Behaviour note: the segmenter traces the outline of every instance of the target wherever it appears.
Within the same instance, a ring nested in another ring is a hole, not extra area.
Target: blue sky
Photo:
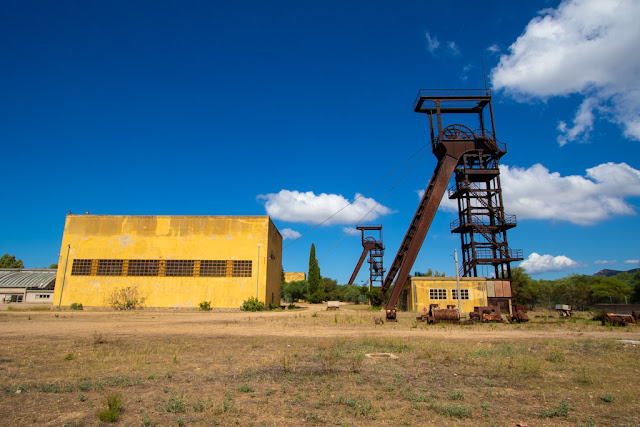
[[[413,101],[420,88],[483,88],[482,57],[493,95],[497,135],[509,148],[501,163],[506,212],[518,214],[518,227],[508,232],[511,247],[525,250],[525,268],[537,278],[552,278],[574,273],[592,274],[603,268],[626,270],[639,265],[640,147],[640,5],[632,0],[607,3],[594,0],[510,2],[278,2],[153,2],[5,1],[0,16],[0,92],[0,135],[5,155],[1,172],[5,188],[0,218],[0,252],[14,254],[30,268],[57,263],[66,212],[108,214],[261,215],[269,213],[284,236],[305,235],[297,241],[286,239],[282,263],[286,271],[306,271],[310,244],[316,243],[322,274],[346,283],[361,252],[360,238],[343,232],[374,207],[366,222],[383,224],[387,267],[391,263],[437,162],[428,149],[413,168],[406,164],[322,226],[305,233],[398,167],[428,142],[427,117],[413,112]],[[459,247],[459,236],[448,233],[455,214],[445,203],[437,214],[413,270],[432,269],[454,274],[452,252]],[[358,283],[369,276],[362,271]]]

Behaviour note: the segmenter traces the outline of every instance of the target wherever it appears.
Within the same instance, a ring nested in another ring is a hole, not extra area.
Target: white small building
[[[0,269],[0,301],[3,303],[52,303],[57,271],[56,269]]]

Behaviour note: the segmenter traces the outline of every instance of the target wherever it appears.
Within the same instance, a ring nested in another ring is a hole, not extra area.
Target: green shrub
[[[287,309],[295,309],[296,307],[294,303],[290,303],[287,307]]]
[[[602,401],[606,402],[607,403],[612,403],[615,399],[615,397],[611,395],[607,394],[605,394],[601,396]]]
[[[239,387],[238,386],[238,391],[245,393],[253,392],[254,391],[249,385],[245,384]]]
[[[269,310],[276,310],[280,308],[280,306],[275,302],[271,302],[269,305]]]
[[[204,311],[208,311],[211,310],[211,305],[210,301],[203,301],[199,303],[199,306],[200,310]]]
[[[174,414],[186,412],[186,407],[185,402],[182,397],[178,397],[177,393],[174,393],[169,399],[168,401],[164,402],[164,409],[168,412],[174,413]]]
[[[102,411],[98,412],[98,417],[101,421],[108,422],[114,422],[118,421],[120,415],[122,410],[123,402],[120,393],[111,393],[106,399],[107,408]]]
[[[258,311],[262,311],[266,310],[266,308],[265,304],[254,297],[250,297],[248,300],[244,301],[240,307],[241,312],[242,311],[250,311],[254,312]]]
[[[567,417],[571,408],[572,408],[570,404],[567,400],[563,398],[561,402],[555,407],[551,409],[542,409],[540,413],[540,418]]]
[[[146,299],[142,294],[138,287],[139,286],[128,286],[123,288],[114,289],[107,298],[107,303],[116,309],[123,310],[135,309],[141,307],[144,303]]]
[[[83,310],[83,305],[80,303],[73,302],[69,307],[72,310]]]

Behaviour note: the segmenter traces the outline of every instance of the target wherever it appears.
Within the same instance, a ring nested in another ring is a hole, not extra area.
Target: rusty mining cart
[[[499,306],[482,306],[480,307],[474,307],[474,311],[469,313],[469,322],[480,322],[484,323],[495,322],[501,323],[504,322],[501,315],[501,311]]]
[[[462,249],[462,262],[460,277],[479,277],[482,268],[492,268],[494,277],[509,281],[511,276],[510,262],[523,260],[522,250],[509,249],[506,232],[517,225],[515,215],[507,215],[504,211],[500,180],[499,161],[506,152],[506,145],[497,139],[491,99],[491,90],[486,89],[428,89],[420,90],[414,104],[414,111],[428,116],[430,128],[431,149],[438,162],[394,260],[380,288],[383,296],[390,292],[385,308],[387,321],[395,321],[397,303],[440,203],[447,190],[450,179],[455,176],[455,182],[448,192],[448,198],[458,200],[458,219],[451,224],[451,232],[460,234]],[[509,298],[489,298],[488,303],[497,306],[508,307]],[[448,117],[460,118],[464,123],[446,123]],[[480,313],[482,318],[495,315],[490,311]],[[469,128],[478,125],[478,129]]]
[[[454,323],[458,323],[460,320],[460,314],[457,308],[453,305],[447,305],[446,309],[439,308],[439,304],[430,304],[428,313],[420,316],[416,317],[416,320],[422,322],[426,321],[428,324],[432,324],[441,322]]]
[[[624,314],[604,313],[601,317],[602,326],[603,325],[626,326],[630,325],[635,324],[635,320],[633,316]]]
[[[526,322],[530,320],[526,313],[527,310],[525,305],[512,305],[512,309],[513,315],[507,315],[507,321],[510,323],[521,323]]]

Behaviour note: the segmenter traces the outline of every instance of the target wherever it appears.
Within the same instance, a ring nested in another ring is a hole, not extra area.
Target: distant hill
[[[601,270],[593,275],[594,276],[607,277],[611,277],[619,274],[625,272],[632,274],[633,274],[640,270],[639,268],[635,268],[630,270],[624,271],[605,269]]]

